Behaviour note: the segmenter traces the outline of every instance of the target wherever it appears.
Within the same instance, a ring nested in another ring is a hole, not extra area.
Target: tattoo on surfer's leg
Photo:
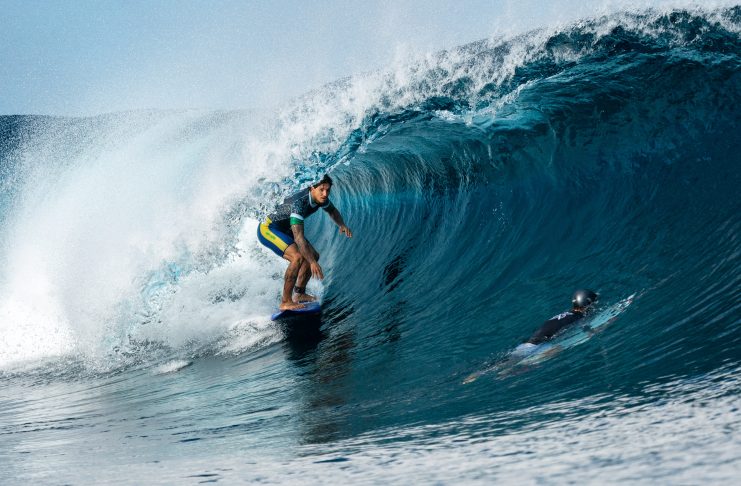
[[[285,274],[285,278],[283,294],[283,302],[290,302],[293,291],[295,287],[296,281],[302,261],[299,259],[290,262]]]
[[[305,288],[308,282],[311,277],[311,269],[308,261],[304,260],[299,270],[298,277],[296,282],[296,286],[301,288]]]

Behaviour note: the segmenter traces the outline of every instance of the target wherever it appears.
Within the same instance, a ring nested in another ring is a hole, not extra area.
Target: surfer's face
[[[331,188],[331,185],[327,183],[323,183],[311,188],[310,191],[311,195],[315,202],[321,205],[327,202]]]

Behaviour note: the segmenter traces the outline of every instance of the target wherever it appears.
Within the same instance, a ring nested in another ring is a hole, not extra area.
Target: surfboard
[[[321,313],[321,304],[317,301],[305,303],[302,308],[291,310],[279,310],[271,315],[271,320],[275,321],[281,319],[293,317],[307,317]]]

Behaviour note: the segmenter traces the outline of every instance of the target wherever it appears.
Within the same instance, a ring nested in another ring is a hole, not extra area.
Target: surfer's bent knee
[[[300,267],[301,266],[306,262],[306,260],[299,252],[294,258],[290,259],[291,263],[296,265]]]

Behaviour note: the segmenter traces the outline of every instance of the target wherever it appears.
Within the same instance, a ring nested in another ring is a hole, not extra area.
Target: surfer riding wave
[[[306,286],[312,276],[321,280],[324,276],[323,271],[318,262],[320,255],[304,235],[304,220],[322,208],[339,227],[340,233],[345,234],[348,238],[352,237],[352,232],[345,224],[341,214],[328,198],[334,181],[326,174],[320,181],[290,196],[270,214],[266,220],[259,223],[257,230],[258,240],[265,246],[289,262],[285,275],[280,310],[293,310],[302,308],[305,302],[315,301],[315,297],[306,293]]]

